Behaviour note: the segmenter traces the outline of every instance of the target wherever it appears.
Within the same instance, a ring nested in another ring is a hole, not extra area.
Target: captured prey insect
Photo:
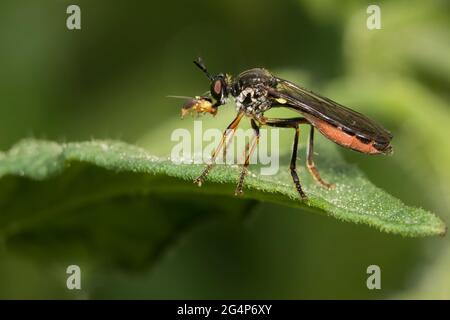
[[[307,198],[302,188],[296,170],[297,151],[300,131],[299,124],[310,124],[310,130],[307,148],[306,165],[313,178],[321,185],[331,189],[334,185],[326,182],[322,179],[313,161],[314,131],[316,129],[327,138],[339,145],[366,154],[388,154],[392,152],[391,140],[392,134],[365,116],[327,98],[307,90],[287,80],[279,78],[262,68],[255,68],[243,72],[235,78],[223,73],[214,76],[210,74],[200,58],[193,62],[204,72],[210,81],[210,92],[202,96],[197,96],[189,100],[182,108],[182,116],[191,112],[216,114],[219,106],[225,104],[230,95],[234,98],[237,108],[237,115],[227,128],[223,135],[219,145],[213,153],[211,161],[206,167],[200,176],[193,181],[200,187],[214,165],[217,157],[221,150],[225,151],[233,133],[244,116],[249,117],[254,133],[252,140],[245,146],[245,159],[235,194],[242,194],[245,176],[246,176],[251,155],[259,141],[259,128],[264,125],[282,128],[291,128],[294,132],[294,139],[290,164],[290,172],[297,191],[302,199]],[[264,112],[276,107],[284,107],[298,112],[302,116],[291,118],[269,118],[264,116]]]

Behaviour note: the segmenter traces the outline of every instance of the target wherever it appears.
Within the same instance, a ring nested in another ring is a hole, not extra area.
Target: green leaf
[[[48,141],[24,140],[0,157],[0,236],[7,248],[32,255],[36,251],[40,257],[44,248],[50,256],[57,254],[67,261],[75,255],[86,261],[94,255],[96,261],[135,268],[154,262],[156,257],[185,230],[198,222],[212,217],[222,219],[240,219],[250,212],[255,200],[268,201],[326,214],[344,221],[367,224],[383,231],[408,236],[418,236],[441,235],[445,233],[445,224],[433,214],[422,209],[408,207],[398,200],[373,185],[354,167],[343,163],[336,153],[331,153],[332,157],[319,163],[326,178],[337,184],[335,190],[327,190],[316,185],[303,169],[300,175],[310,200],[303,202],[299,199],[287,170],[281,170],[276,176],[261,176],[251,173],[246,181],[245,197],[241,199],[233,196],[234,188],[240,169],[233,166],[217,166],[210,174],[204,186],[199,188],[191,182],[202,171],[203,165],[177,165],[168,160],[152,156],[145,149],[116,141],[96,141],[60,144]]]

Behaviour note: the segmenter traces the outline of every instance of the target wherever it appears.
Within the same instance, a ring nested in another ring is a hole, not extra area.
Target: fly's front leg
[[[329,189],[336,187],[334,186],[336,185],[325,182],[321,177],[317,169],[313,160],[313,156],[314,152],[313,148],[314,146],[314,128],[315,127],[311,126],[308,145],[307,146],[307,162],[306,164],[309,171],[315,180],[321,185]]]
[[[233,135],[238,125],[244,114],[243,113],[239,113],[236,117],[230,124],[224,132],[222,136],[222,138],[218,146],[212,154],[211,161],[206,167],[200,176],[195,179],[194,182],[195,183],[199,186],[201,186],[204,180],[208,174],[209,172],[215,164],[217,156],[222,148],[222,147],[227,148],[228,144],[231,140],[232,139],[227,139],[228,135]]]
[[[259,142],[260,133],[259,132],[259,128],[255,121],[252,118],[251,123],[252,127],[254,131],[254,134],[251,140],[252,141],[247,142],[246,144],[244,153],[245,161],[242,167],[242,171],[241,172],[239,181],[235,191],[235,195],[241,195],[243,192],[243,188],[245,177],[248,171],[249,162],[251,157]]]
[[[300,132],[299,128],[299,124],[306,123],[310,123],[304,118],[294,118],[290,119],[265,119],[263,123],[273,127],[290,128],[295,128],[295,133],[290,164],[290,169],[291,175],[298,193],[303,200],[308,199],[302,188],[299,179],[296,169],[296,163],[298,147],[299,136]]]

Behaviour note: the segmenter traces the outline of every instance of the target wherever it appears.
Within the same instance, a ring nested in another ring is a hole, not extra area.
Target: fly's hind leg
[[[307,160],[306,165],[310,173],[313,177],[317,183],[318,183],[324,187],[330,189],[335,187],[335,185],[330,183],[325,182],[321,177],[317,169],[313,160],[313,156],[314,152],[313,148],[314,146],[314,128],[315,127],[311,126],[308,144],[307,145]]]

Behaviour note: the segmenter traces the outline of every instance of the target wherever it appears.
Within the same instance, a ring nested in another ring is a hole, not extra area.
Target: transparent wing
[[[293,83],[286,80],[277,78],[278,82],[276,88],[271,90],[272,95],[285,99],[290,107],[302,113],[309,114],[326,121],[334,125],[365,139],[374,140],[382,144],[388,144],[392,138],[392,134],[381,126],[368,118],[362,114],[329,99],[307,90],[298,86]]]

